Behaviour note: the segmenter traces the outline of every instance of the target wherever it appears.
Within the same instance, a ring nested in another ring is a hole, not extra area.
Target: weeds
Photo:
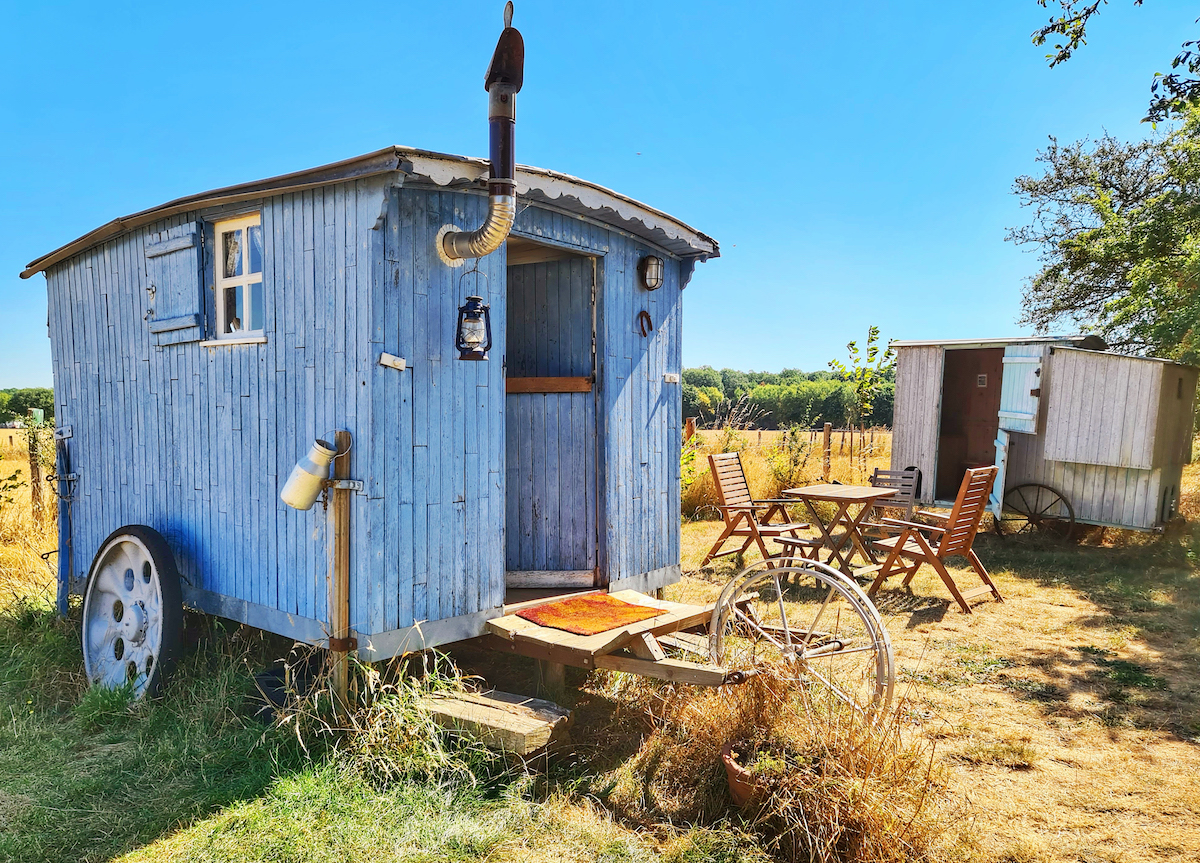
[[[606,802],[634,816],[714,824],[728,817],[729,799],[720,752],[729,743],[750,767],[760,793],[755,803],[740,814],[763,847],[780,859],[791,861],[902,861],[924,859],[943,827],[937,816],[942,779],[932,765],[932,747],[903,741],[896,723],[870,724],[853,712],[818,708],[807,702],[802,688],[766,672],[740,686],[715,689],[629,687],[615,675],[605,679],[608,690],[639,705],[655,729],[616,781]]]

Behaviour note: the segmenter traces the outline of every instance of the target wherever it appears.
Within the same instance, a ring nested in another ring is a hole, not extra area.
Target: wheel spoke
[[[784,636],[787,647],[790,651],[792,647],[791,631],[788,623],[786,611],[784,604],[783,592],[779,576],[776,572],[773,576],[773,580],[776,590],[776,595],[780,613],[781,623],[784,630]]]
[[[752,620],[739,609],[735,608],[734,611],[735,616],[739,617],[748,624],[764,638],[767,640],[783,653],[787,653],[786,648],[777,641],[761,626],[756,622]]]
[[[818,680],[839,698],[852,708],[860,712],[865,712],[863,707],[858,704],[850,695],[819,672],[807,665],[805,665],[802,670],[804,674],[814,677]]]
[[[810,659],[815,657],[824,658],[835,658],[863,652],[874,652],[878,649],[877,645],[871,645],[847,648],[843,646],[827,650],[826,647],[832,647],[832,645],[824,645],[819,647],[812,651],[807,652],[800,657],[802,659]]]

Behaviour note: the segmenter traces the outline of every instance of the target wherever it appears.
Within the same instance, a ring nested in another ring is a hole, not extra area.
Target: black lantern
[[[488,360],[487,352],[492,346],[490,323],[490,307],[484,304],[480,296],[469,296],[459,310],[456,340],[456,347],[460,352],[460,360]]]
[[[663,284],[664,263],[661,258],[652,255],[648,255],[640,259],[638,266],[638,271],[643,285],[647,290],[654,291]]]

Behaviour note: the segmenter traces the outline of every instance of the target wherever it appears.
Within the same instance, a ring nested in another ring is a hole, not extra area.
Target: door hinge
[[[71,426],[63,426],[54,429],[54,438],[57,440],[65,440],[71,438],[73,435],[73,430]]]
[[[1041,389],[1040,387],[1034,388],[1030,390],[1030,396],[1035,397],[1040,397],[1041,393]]]

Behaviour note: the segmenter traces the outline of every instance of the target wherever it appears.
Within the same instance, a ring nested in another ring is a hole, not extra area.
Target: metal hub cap
[[[140,540],[132,536],[121,536],[112,540],[102,551],[85,599],[83,618],[83,646],[86,672],[92,684],[113,687],[132,684],[137,697],[144,693],[161,648],[163,619],[161,584],[151,554]]]

